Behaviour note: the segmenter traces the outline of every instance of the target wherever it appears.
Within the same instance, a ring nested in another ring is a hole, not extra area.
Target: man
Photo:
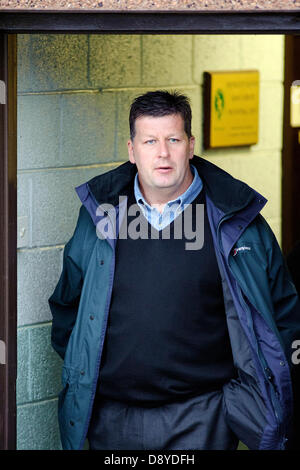
[[[64,360],[62,379],[63,389],[59,397],[59,419],[62,444],[65,449],[81,449],[87,436],[91,449],[236,449],[239,439],[251,449],[286,449],[292,439],[293,403],[291,372],[295,367],[292,360],[293,343],[300,335],[300,314],[298,297],[285,267],[276,239],[260,213],[266,201],[261,195],[214,165],[194,155],[194,138],[191,132],[191,109],[187,98],[177,93],[154,91],[140,96],[132,104],[130,114],[129,162],[76,188],[82,203],[74,235],[65,247],[63,271],[57,286],[49,301],[53,316],[52,345]]]

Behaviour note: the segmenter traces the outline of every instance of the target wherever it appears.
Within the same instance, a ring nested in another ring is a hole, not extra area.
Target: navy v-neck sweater
[[[98,382],[98,394],[109,398],[128,403],[133,403],[143,406],[153,406],[218,389],[235,375],[224,307],[222,287],[206,210],[204,210],[204,243],[200,250],[186,250],[186,242],[192,240],[174,238],[174,221],[170,225],[171,239],[162,239],[162,232],[155,231],[157,239],[118,239],[116,246],[116,262],[114,282],[107,329]],[[193,227],[196,227],[196,204],[204,204],[203,189],[193,202]],[[128,201],[128,206],[135,201],[133,191]],[[128,226],[134,218],[127,216]],[[148,223],[149,236],[152,227]]]

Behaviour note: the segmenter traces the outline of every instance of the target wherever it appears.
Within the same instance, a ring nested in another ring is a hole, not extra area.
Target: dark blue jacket
[[[196,167],[203,182],[206,198],[206,205],[216,253],[222,280],[227,321],[234,361],[239,376],[223,386],[223,404],[228,423],[237,437],[251,449],[284,449],[295,436],[292,429],[293,405],[292,375],[296,377],[298,372],[292,360],[294,340],[300,339],[300,312],[298,296],[291,280],[275,237],[260,212],[266,202],[264,198],[248,186],[202,158],[196,156],[190,161]],[[52,334],[52,346],[64,360],[62,376],[62,390],[59,396],[58,411],[62,444],[64,449],[82,449],[85,440],[91,415],[98,377],[113,284],[115,260],[114,214],[121,218],[124,200],[120,203],[119,195],[128,195],[137,170],[136,165],[127,162],[115,169],[94,178],[76,189],[82,203],[75,232],[65,247],[63,269],[61,276],[49,303],[53,315]]]

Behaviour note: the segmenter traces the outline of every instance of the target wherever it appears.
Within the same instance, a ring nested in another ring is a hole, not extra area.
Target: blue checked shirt
[[[161,213],[154,207],[150,206],[145,200],[140,191],[138,179],[138,173],[136,174],[134,182],[134,194],[137,202],[143,212],[144,216],[153,227],[158,230],[161,230],[174,221],[173,220],[185,209],[184,205],[190,204],[195,199],[202,189],[203,185],[202,181],[194,165],[190,165],[194,177],[191,184],[184,193],[174,200],[169,201],[165,204],[163,212]]]

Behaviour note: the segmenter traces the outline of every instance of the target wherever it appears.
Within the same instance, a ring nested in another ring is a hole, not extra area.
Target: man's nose
[[[169,149],[167,143],[168,142],[162,141],[160,143],[159,152],[159,156],[164,157],[170,156],[169,155]]]

